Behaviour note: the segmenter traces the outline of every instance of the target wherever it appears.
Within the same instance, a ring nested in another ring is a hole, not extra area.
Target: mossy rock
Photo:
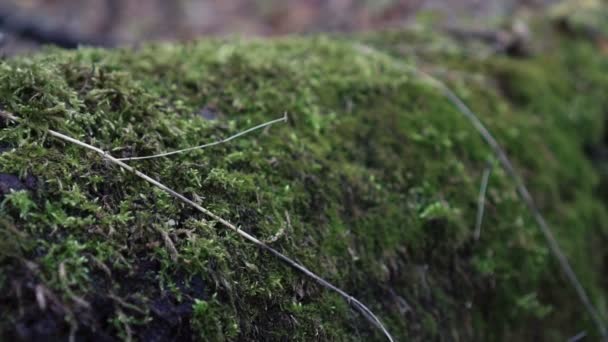
[[[197,211],[87,150],[47,135],[47,129],[57,130],[123,158],[201,145],[288,113],[289,122],[214,147],[164,158],[129,162],[132,166],[157,179],[256,236],[295,259],[367,304],[382,320],[397,340],[433,340],[564,339],[585,329],[592,336],[596,330],[557,266],[525,205],[519,200],[511,180],[498,166],[491,173],[481,240],[473,241],[481,174],[494,155],[467,120],[433,87],[402,66],[415,65],[446,81],[479,115],[512,157],[601,314],[606,315],[608,215],[603,158],[589,158],[605,150],[605,118],[608,108],[608,62],[591,43],[552,35],[547,53],[522,60],[499,55],[480,60],[434,33],[390,32],[352,38],[307,37],[272,40],[214,40],[182,45],[156,44],[132,50],[50,50],[42,54],[5,60],[0,65],[0,102],[4,110],[22,118],[19,124],[0,121],[0,181],[3,186],[0,213],[0,329],[3,337],[21,340],[64,339],[71,335],[78,340],[383,340],[382,336],[345,301]]]

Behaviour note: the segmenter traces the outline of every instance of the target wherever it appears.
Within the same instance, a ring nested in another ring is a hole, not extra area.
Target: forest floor
[[[237,0],[214,1],[202,0],[163,1],[153,0],[85,0],[81,1],[61,0],[37,0],[17,1],[5,0],[0,2],[0,17],[3,11],[10,21],[15,18],[32,21],[47,29],[74,32],[84,37],[92,37],[96,40],[102,39],[118,44],[130,44],[153,40],[189,40],[202,36],[219,35],[270,36],[298,33],[333,32],[350,32],[403,26],[409,24],[419,15],[433,13],[440,18],[439,22],[449,25],[457,24],[478,27],[496,26],[503,18],[523,10],[538,9],[556,2],[552,0],[386,0],[381,1],[361,0],[305,0],[297,1],[257,0],[253,1]],[[25,51],[37,50],[39,45],[17,37],[5,32],[0,39],[0,54],[11,55]]]

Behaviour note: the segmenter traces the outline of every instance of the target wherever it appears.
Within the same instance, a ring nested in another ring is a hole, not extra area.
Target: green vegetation
[[[469,123],[438,91],[400,67],[402,62],[414,64],[446,81],[484,120],[521,171],[581,279],[605,318],[608,311],[606,270],[608,229],[605,162],[589,158],[589,151],[605,149],[605,117],[608,110],[608,61],[592,42],[545,32],[544,52],[524,60],[502,55],[481,59],[444,38],[423,31],[381,33],[359,38],[289,38],[270,41],[217,40],[181,45],[150,45],[137,50],[51,50],[39,55],[6,60],[0,64],[0,105],[23,120],[18,124],[0,122],[0,180],[17,191],[3,194],[0,201],[0,328],[2,335],[31,339],[69,336],[150,340],[174,337],[214,340],[383,340],[381,335],[336,294],[328,292],[279,261],[142,180],[104,161],[99,155],[46,135],[48,127],[73,136],[121,157],[139,156],[203,144],[289,113],[289,121],[220,146],[164,158],[129,163],[263,240],[277,239],[271,244],[369,305],[398,340],[482,340],[534,338],[563,339],[584,329],[591,334],[596,330],[560,272],[534,222],[503,171],[495,167],[490,179],[485,217],[480,242],[473,241],[479,184],[486,162],[495,158]]]

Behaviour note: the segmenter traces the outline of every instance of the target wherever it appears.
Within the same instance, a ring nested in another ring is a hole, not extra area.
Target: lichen
[[[204,150],[129,163],[246,230],[299,261],[370,306],[397,340],[461,339],[515,339],[533,336],[539,331],[563,339],[584,329],[591,333],[595,330],[560,272],[526,207],[521,203],[508,176],[496,166],[490,178],[481,240],[473,242],[479,184],[485,167],[495,156],[461,114],[435,89],[399,66],[403,61],[437,74],[479,113],[520,169],[587,290],[606,316],[606,274],[607,198],[600,188],[607,176],[583,151],[602,142],[608,105],[608,63],[591,42],[550,35],[548,52],[524,59],[504,56],[480,58],[454,48],[425,50],[415,48],[447,40],[426,32],[390,32],[353,38],[295,37],[271,40],[207,40],[183,45],[153,44],[138,49],[61,51],[52,49],[39,55],[5,60],[0,64],[0,102],[3,109],[21,118],[20,124],[2,123],[0,134],[0,173],[36,179],[34,186],[2,195],[0,210],[0,329],[3,335],[28,340],[66,336],[147,340],[182,339],[235,340],[379,340],[383,337],[340,298],[186,205],[82,148],[47,136],[50,127],[122,157],[145,155],[207,143],[288,113],[290,122]],[[362,45],[379,53],[363,53]]]

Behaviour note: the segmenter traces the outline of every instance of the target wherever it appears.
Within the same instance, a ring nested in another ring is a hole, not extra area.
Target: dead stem
[[[261,129],[280,122],[287,122],[287,113],[284,113],[283,117],[255,126],[224,139],[209,143],[193,147],[163,153],[152,155],[135,157],[123,158],[117,158],[117,160],[124,161],[140,160],[158,158],[179,154],[195,150],[201,149],[226,143],[241,136],[245,135],[259,129]]]
[[[474,232],[474,236],[475,242],[479,240],[481,232],[481,228],[483,220],[485,205],[485,201],[488,183],[492,168],[492,164],[488,163],[486,167],[482,176],[482,180],[480,188],[479,196],[478,201],[478,208],[477,213],[476,224]]]

